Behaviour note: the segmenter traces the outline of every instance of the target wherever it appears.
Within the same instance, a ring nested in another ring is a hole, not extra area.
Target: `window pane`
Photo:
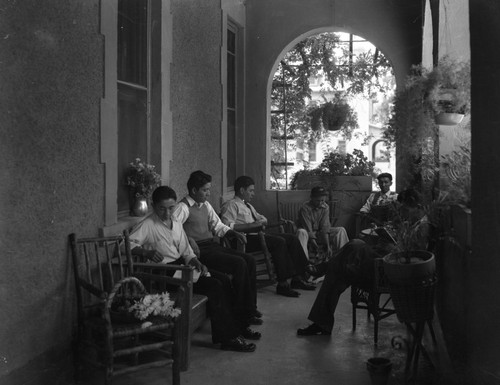
[[[235,58],[232,54],[228,53],[227,58],[227,107],[234,109],[236,106],[236,81],[235,77],[236,73],[235,66]]]
[[[125,183],[125,173],[128,167],[128,164],[138,157],[144,160],[147,160],[147,91],[137,89],[124,85],[118,85],[118,125],[119,129],[118,152],[118,174],[119,178],[118,187],[118,211],[129,210],[129,190]]]
[[[118,6],[119,10],[118,15],[118,80],[124,81],[144,86],[148,85],[147,84],[147,0],[120,0]]]
[[[233,185],[236,178],[236,114],[234,110],[228,110],[227,117],[228,122],[227,125],[227,181],[229,186]]]
[[[228,30],[227,33],[227,48],[229,52],[236,53],[236,34],[232,30]]]

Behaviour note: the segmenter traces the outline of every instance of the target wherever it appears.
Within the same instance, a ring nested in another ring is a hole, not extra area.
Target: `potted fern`
[[[402,322],[416,322],[431,319],[433,315],[434,293],[434,286],[436,282],[436,268],[435,257],[428,247],[430,233],[436,226],[435,222],[438,211],[439,199],[426,206],[421,206],[419,202],[419,194],[412,190],[405,190],[399,194],[398,199],[403,204],[393,206],[393,220],[388,229],[395,241],[394,250],[383,258],[385,274],[388,280],[392,299],[398,318]]]
[[[427,98],[431,104],[435,114],[435,120],[438,125],[455,125],[460,123],[465,115],[469,113],[471,100],[470,95],[470,64],[467,62],[460,62],[453,60],[448,57],[445,57],[440,60],[438,65],[427,75],[427,79],[429,88]]]

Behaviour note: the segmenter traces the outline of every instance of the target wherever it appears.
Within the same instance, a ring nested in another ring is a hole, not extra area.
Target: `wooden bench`
[[[178,291],[183,291],[183,300],[181,303],[181,311],[183,315],[177,325],[180,336],[181,343],[179,347],[180,351],[180,370],[185,371],[189,368],[191,339],[192,335],[208,319],[207,306],[208,298],[203,295],[193,293],[193,268],[189,266],[177,265],[167,265],[152,263],[133,262],[132,275],[142,279],[149,276],[160,275],[171,275],[173,270],[179,270],[183,273],[181,279],[183,283],[180,285]],[[172,288],[166,286],[159,289],[162,291],[167,291],[171,292],[174,299],[178,293],[172,292]]]

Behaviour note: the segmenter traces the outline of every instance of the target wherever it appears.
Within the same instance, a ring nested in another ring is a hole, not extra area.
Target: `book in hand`
[[[387,242],[394,243],[392,244],[397,244],[397,242],[396,240],[387,228],[383,227],[377,227],[372,230],[380,237],[380,238]]]

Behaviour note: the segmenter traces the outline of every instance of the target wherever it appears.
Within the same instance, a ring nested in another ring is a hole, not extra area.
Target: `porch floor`
[[[222,351],[211,343],[209,321],[193,335],[190,370],[181,373],[181,385],[204,385],[208,384],[229,385],[268,385],[272,384],[301,385],[305,384],[324,385],[370,385],[370,379],[366,366],[366,359],[377,356],[390,358],[394,365],[388,385],[403,384],[406,353],[406,348],[396,349],[391,346],[391,339],[395,336],[407,337],[406,327],[393,316],[381,321],[379,325],[379,342],[377,347],[373,343],[373,321],[367,321],[366,312],[358,310],[356,331],[352,331],[352,308],[350,302],[350,290],[346,290],[340,299],[336,314],[336,322],[331,336],[296,337],[297,328],[308,325],[307,315],[316,296],[318,288],[313,292],[301,291],[300,298],[286,298],[275,294],[275,286],[261,286],[258,292],[258,305],[263,314],[264,325],[252,327],[261,332],[263,336],[257,343],[257,350],[253,353],[241,353]],[[437,320],[433,320],[439,344],[435,347],[425,338],[424,344],[435,364],[434,368],[427,359],[421,358],[416,384],[457,384],[452,377],[449,362],[443,351],[443,340]],[[112,380],[114,385],[159,385],[171,384],[170,370],[166,368],[159,368],[116,377]],[[94,373],[93,378],[86,380],[83,385],[103,384],[103,373]]]

